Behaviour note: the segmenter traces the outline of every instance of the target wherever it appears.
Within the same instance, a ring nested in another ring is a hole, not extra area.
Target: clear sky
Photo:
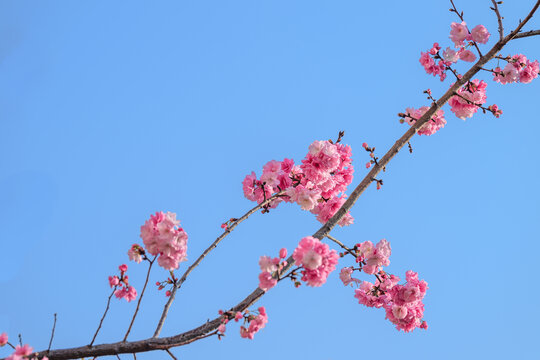
[[[375,146],[380,157],[409,126],[399,124],[397,114],[409,106],[429,105],[422,91],[430,87],[437,98],[450,84],[425,74],[417,59],[436,41],[446,48],[451,22],[457,20],[446,1],[327,2],[317,1],[164,1],[45,1],[3,0],[0,5],[0,236],[3,252],[0,267],[0,330],[22,338],[39,350],[47,347],[54,313],[59,313],[53,348],[88,345],[103,312],[109,290],[107,276],[116,273],[118,264],[128,263],[131,283],[141,289],[146,268],[128,261],[126,253],[132,243],[139,242],[139,228],[151,213],[159,210],[176,212],[189,236],[188,258],[193,261],[219,234],[222,221],[239,216],[253,205],[243,197],[241,183],[247,172],[260,172],[266,161],[288,157],[300,162],[312,140],[335,138],[340,130],[346,130],[344,142],[351,145],[356,172],[353,187],[363,178],[368,157],[361,147],[363,141]],[[384,356],[411,359],[529,359],[538,357],[538,323],[540,319],[540,292],[535,280],[540,268],[539,114],[540,78],[529,84],[501,85],[488,81],[488,104],[497,103],[504,111],[502,118],[479,114],[466,121],[459,120],[445,107],[447,126],[432,137],[413,138],[413,155],[403,150],[387,168],[382,191],[370,186],[352,211],[356,224],[332,233],[347,244],[388,238],[393,251],[388,271],[402,277],[408,268],[417,271],[430,285],[425,300],[429,331],[397,332],[381,310],[364,308],[353,297],[353,289],[342,286],[336,270],[323,288],[296,288],[284,281],[256,304],[266,306],[270,322],[252,341],[240,339],[238,325],[230,325],[222,342],[213,337],[172,351],[181,359],[252,358],[340,359]],[[257,214],[234,231],[189,278],[179,293],[163,331],[165,336],[190,330],[240,301],[258,285],[258,256],[275,255],[282,246],[292,251],[302,237],[313,234],[320,226],[314,216],[289,203],[266,215]],[[130,339],[151,337],[166,298],[151,285]],[[136,304],[115,300],[97,343],[121,341]],[[457,1],[471,27],[483,23],[496,39],[496,20],[488,1]],[[503,3],[502,10],[507,30],[525,16],[533,0]],[[532,59],[540,59],[540,38],[516,40],[503,54],[522,53]],[[166,353],[140,354],[140,359],[164,359]],[[151,283],[166,278],[165,270],[152,272]],[[540,29],[540,14],[527,28]]]

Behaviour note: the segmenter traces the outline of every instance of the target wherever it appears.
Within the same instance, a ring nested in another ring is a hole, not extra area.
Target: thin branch
[[[5,343],[8,345],[13,349],[15,349],[15,346],[9,342]]]
[[[540,30],[533,30],[529,31],[517,34],[518,35],[515,35],[513,39],[523,38],[533,36],[540,35]]]
[[[356,258],[357,256],[358,255],[354,253],[353,250],[349,248],[340,241],[332,236],[328,234],[327,233],[326,237],[337,244],[344,249],[349,253],[355,257]]]
[[[118,354],[115,354],[118,360],[122,360],[121,359]]]
[[[169,349],[165,349],[165,350],[174,360],[178,360],[174,355]]]
[[[348,212],[358,199],[371,183],[371,179],[375,177],[416,133],[454,94],[458,89],[468,81],[511,40],[530,19],[540,5],[539,0],[522,23],[511,33],[502,40],[498,41],[486,55],[482,57],[458,80],[423,114],[395,143],[364,178],[341,207],[328,222],[321,227],[313,236],[322,240]],[[39,352],[53,360],[76,359],[92,356],[100,356],[124,353],[133,353],[167,349],[178,346],[182,346],[207,337],[217,334],[217,329],[223,320],[220,316],[196,328],[174,336],[162,338],[152,338],[131,342],[122,342],[48,351]],[[232,313],[242,312],[257,301],[265,292],[258,287],[242,301],[231,309]],[[291,255],[287,260],[289,264],[283,269],[284,273],[295,264]]]
[[[500,40],[503,40],[504,36],[504,31],[502,21],[502,17],[499,11],[498,6],[497,0],[491,0],[494,6],[494,7],[491,8],[496,14],[498,22],[498,29]]]
[[[174,300],[176,292],[182,285],[190,274],[211,251],[237,226],[251,215],[268,204],[276,198],[280,196],[285,192],[282,190],[253,208],[226,228],[224,232],[214,241],[184,273],[180,279],[176,282],[172,289],[171,293],[162,313],[161,317],[154,333],[153,338],[157,338],[161,331],[171,305]]]
[[[147,286],[152,266],[157,257],[157,255],[152,259],[154,260],[147,260],[149,261],[149,265],[143,289],[137,303],[136,309],[133,316],[127,331],[123,340],[124,341],[126,341],[128,336],[130,332],[136,317],[139,310],[140,304],[145,291]]]
[[[94,335],[90,344],[89,343],[89,347],[93,347],[92,346],[98,334],[104,320],[109,309],[111,299],[114,294],[115,290],[116,290],[117,286],[114,286],[114,287],[110,295],[109,295],[105,311],[101,319],[98,327]]]
[[[55,328],[57,320],[57,313],[54,313],[54,321],[51,336],[49,344],[47,351],[49,351],[51,347],[53,341],[55,330]]]

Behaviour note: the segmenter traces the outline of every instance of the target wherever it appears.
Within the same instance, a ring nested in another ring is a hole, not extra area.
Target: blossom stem
[[[136,309],[133,316],[127,331],[124,337],[123,341],[125,342],[130,332],[136,317],[139,310],[140,304],[141,302],[147,286],[152,266],[157,257],[157,255],[151,260],[147,259],[149,263],[149,265],[144,285],[138,300],[137,304]]]
[[[55,332],[55,330],[57,319],[57,315],[58,314],[54,313],[54,321],[52,330],[51,335],[50,341],[49,342],[48,351],[50,350],[53,340]]]
[[[340,241],[329,234],[326,234],[326,237],[337,244],[344,249],[354,257],[356,258],[357,256],[354,252]]]
[[[113,295],[117,287],[116,284],[113,288],[111,293],[108,298],[106,308],[104,313],[101,319],[98,327],[93,337],[91,343],[87,346],[91,347],[93,344],[101,328],[103,322],[105,318],[110,306],[110,302]]]
[[[502,21],[502,17],[499,11],[498,6],[497,0],[492,0],[494,7],[491,8],[495,13],[497,17],[498,23],[498,29],[500,40],[503,40],[504,36],[504,31]]]

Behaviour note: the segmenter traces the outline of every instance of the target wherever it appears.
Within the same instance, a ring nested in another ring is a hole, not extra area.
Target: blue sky
[[[300,162],[312,140],[335,138],[340,130],[346,130],[345,143],[351,145],[356,169],[354,186],[362,179],[368,157],[361,147],[363,141],[375,146],[380,157],[408,127],[398,123],[398,111],[429,104],[421,92],[430,87],[437,98],[450,84],[424,74],[417,58],[436,41],[446,48],[451,22],[456,20],[446,1],[387,2],[249,1],[163,1],[151,5],[138,1],[37,1],[1,1],[0,6],[0,218],[3,255],[0,264],[0,329],[43,350],[48,344],[54,312],[59,314],[53,348],[87,345],[95,331],[109,292],[107,277],[128,260],[126,253],[132,243],[139,242],[139,228],[151,213],[159,210],[176,212],[189,236],[188,257],[193,261],[220,233],[220,223],[231,217],[238,217],[253,205],[242,196],[241,181],[248,172],[260,172],[266,161],[288,157]],[[229,326],[224,340],[208,339],[172,351],[181,359],[227,358],[268,359],[284,356],[305,359],[336,359],[385,355],[409,359],[532,358],[536,351],[540,291],[534,282],[539,266],[540,205],[537,101],[540,87],[539,79],[528,85],[487,83],[488,104],[497,103],[505,112],[500,119],[480,114],[462,122],[445,107],[447,126],[434,136],[413,139],[414,154],[403,151],[387,167],[382,191],[370,186],[352,211],[356,224],[332,233],[346,244],[388,238],[393,251],[388,271],[402,277],[408,268],[417,271],[430,285],[425,300],[429,331],[399,332],[384,318],[384,311],[362,307],[333,273],[324,287],[295,289],[286,282],[273,289],[257,304],[266,306],[270,322],[251,342],[240,338],[237,326]],[[283,205],[268,215],[257,214],[234,231],[190,277],[178,295],[162,334],[171,335],[189,330],[240,301],[258,285],[258,256],[276,254],[282,246],[292,251],[302,237],[313,234],[320,226],[313,216],[292,205]],[[166,298],[150,286],[130,339],[144,339],[152,334]],[[121,341],[136,304],[115,300],[97,343]],[[497,21],[488,0],[473,2],[456,1],[471,26],[483,23],[493,35],[488,45],[495,43]],[[503,3],[506,28],[511,29],[533,4],[529,1]],[[532,59],[540,59],[538,38],[516,40],[502,54],[522,53]],[[146,269],[128,262],[131,282],[140,290]],[[166,353],[140,354],[140,359],[162,359]],[[151,283],[166,278],[164,270],[152,273]],[[540,29],[540,15],[533,19],[527,29]]]

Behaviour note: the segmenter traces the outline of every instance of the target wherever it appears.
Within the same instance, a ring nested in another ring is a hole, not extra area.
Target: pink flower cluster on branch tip
[[[335,268],[339,259],[339,255],[335,250],[331,250],[327,244],[322,243],[319,239],[309,236],[303,238],[294,252],[293,256],[296,265],[303,267],[301,280],[306,282],[308,286],[318,287],[323,285],[326,281],[328,276]]]
[[[300,166],[295,165],[293,160],[285,159],[281,162],[273,160],[264,165],[262,174],[259,180],[254,172],[246,176],[242,183],[244,195],[247,199],[261,203],[279,192],[284,191],[283,195],[272,200],[263,211],[274,208],[282,201],[297,203],[303,209],[311,212],[316,215],[318,220],[323,223],[333,216],[346,199],[343,193],[352,181],[354,169],[352,163],[350,147],[339,143],[334,144],[330,141],[314,141],[309,147],[308,153]],[[354,219],[348,213],[340,222],[340,226],[351,225]]]
[[[145,252],[144,248],[137,244],[133,244],[131,248],[128,251],[128,255],[129,259],[136,262],[136,263],[140,263],[145,257]]]
[[[507,84],[516,82],[529,83],[538,76],[540,69],[538,59],[532,62],[523,55],[522,54],[518,54],[511,57],[506,58],[508,62],[504,68],[496,67],[494,70],[494,76],[493,80],[502,84]]]
[[[137,293],[136,289],[132,286],[130,286],[128,281],[129,279],[126,274],[128,267],[124,264],[119,266],[120,273],[120,277],[115,275],[116,276],[109,276],[108,279],[111,288],[121,287],[114,291],[114,295],[119,299],[124,298],[129,302],[133,300],[137,297]]]
[[[356,262],[360,264],[360,268],[346,267],[341,270],[340,278],[345,286],[355,283],[357,287],[354,297],[362,304],[368,307],[384,308],[386,312],[386,318],[396,325],[396,329],[408,332],[418,328],[427,329],[427,323],[422,320],[424,309],[422,301],[428,288],[426,282],[418,279],[418,274],[412,271],[406,271],[406,284],[399,285],[399,277],[389,274],[382,270],[382,266],[389,266],[391,251],[389,242],[384,239],[374,246],[369,240],[356,245],[353,249],[356,254]],[[367,274],[374,274],[377,278],[374,284],[351,277],[355,270],[363,271]]]
[[[174,270],[178,268],[179,263],[187,260],[187,243],[188,237],[185,231],[179,226],[180,221],[176,219],[176,214],[169,212],[165,213],[157,211],[155,215],[151,215],[149,220],[142,226],[140,235],[148,252],[153,255],[159,255],[158,259],[158,264],[166,270]]]
[[[221,323],[218,327],[217,331],[218,339],[221,339],[221,336],[224,336],[226,329],[226,324],[228,324],[229,320],[232,319],[236,322],[243,319],[245,323],[240,328],[240,334],[242,338],[253,339],[255,334],[263,328],[264,328],[267,322],[268,322],[268,318],[264,307],[258,307],[258,314],[252,314],[246,309],[244,313],[240,312],[233,313],[232,311],[227,311],[219,310],[218,313],[222,316]]]
[[[268,317],[266,311],[264,307],[259,307],[258,309],[259,315],[251,315],[244,319],[249,323],[248,327],[241,326],[240,330],[240,334],[242,338],[253,339],[255,334],[263,328],[264,328],[268,321]]]
[[[287,265],[286,261],[281,262],[281,259],[285,259],[287,255],[287,250],[284,248],[282,248],[279,253],[279,258],[272,258],[268,256],[260,256],[259,264],[261,271],[259,275],[259,288],[266,292],[277,284],[279,277],[279,272]],[[277,276],[275,276],[275,272],[278,272]]]
[[[1,347],[7,344],[8,340],[8,336],[4,331],[1,335],[0,333],[0,347]]]

